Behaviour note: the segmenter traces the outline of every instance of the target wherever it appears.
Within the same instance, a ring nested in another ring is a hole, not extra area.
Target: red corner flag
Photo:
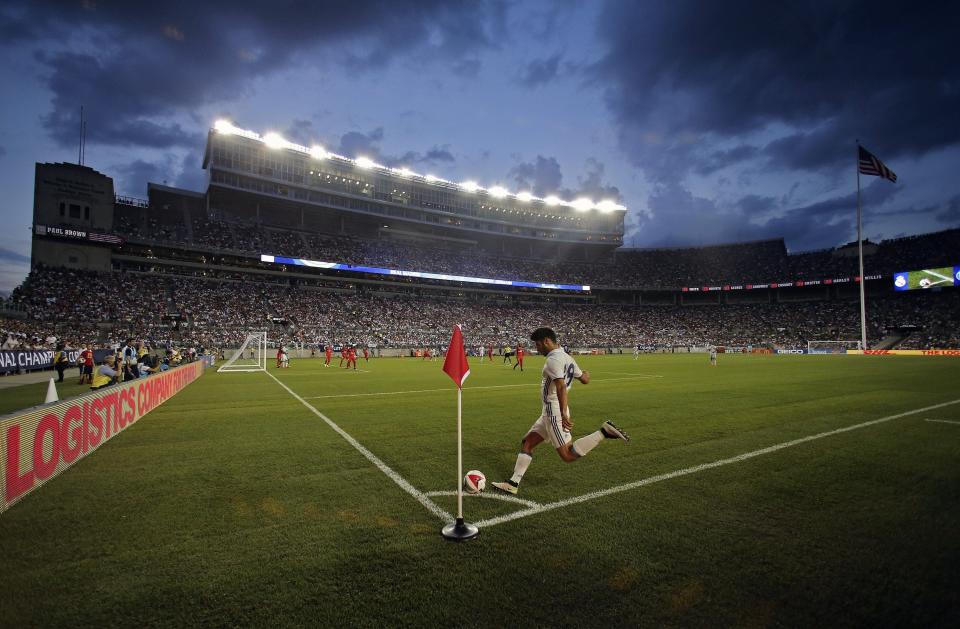
[[[454,329],[450,344],[448,348],[443,366],[443,371],[447,373],[456,384],[458,388],[462,388],[462,384],[469,375],[470,371],[466,356],[463,337],[460,325],[456,325]]]

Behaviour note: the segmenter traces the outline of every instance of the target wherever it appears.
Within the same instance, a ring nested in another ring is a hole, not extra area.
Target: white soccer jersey
[[[546,404],[559,401],[554,380],[558,378],[564,378],[567,389],[571,388],[573,380],[580,377],[583,373],[572,357],[567,354],[561,347],[553,350],[547,355],[545,364],[542,371],[542,401]]]

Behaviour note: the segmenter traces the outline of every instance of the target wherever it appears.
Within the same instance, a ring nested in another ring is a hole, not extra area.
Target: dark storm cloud
[[[146,196],[148,182],[160,183],[169,185],[173,178],[174,170],[172,157],[169,156],[158,163],[138,160],[128,163],[115,165],[110,169],[114,174],[114,183],[117,193],[124,195],[142,198]]]
[[[520,83],[528,87],[536,87],[548,83],[557,77],[561,59],[561,54],[556,54],[545,59],[535,60],[529,63],[523,71],[519,79]]]
[[[960,141],[956,112],[960,110],[960,67],[956,63],[956,34],[960,28],[960,5],[940,1],[907,6],[893,1],[773,3],[762,0],[739,0],[721,3],[674,0],[650,3],[607,2],[597,30],[609,44],[609,52],[591,69],[594,81],[606,87],[606,100],[619,125],[621,145],[635,163],[656,180],[676,179],[693,167],[710,170],[712,141],[742,137],[777,124],[796,131],[762,151],[777,167],[816,170],[835,168],[851,159],[853,142],[857,137],[887,161],[906,155],[915,156]]]
[[[557,194],[561,189],[563,177],[559,163],[555,157],[545,157],[538,155],[534,161],[522,163],[515,166],[507,173],[507,178],[515,182],[517,189],[530,191],[536,196],[541,197]]]
[[[960,196],[954,196],[946,203],[941,212],[936,215],[936,220],[942,223],[955,226],[960,224]]]
[[[446,147],[434,146],[423,153],[416,151],[408,151],[400,155],[385,154],[382,150],[380,145],[386,134],[381,126],[366,133],[352,131],[342,135],[334,152],[347,157],[353,158],[361,156],[371,159],[376,162],[391,167],[408,167],[416,165],[435,165],[443,163],[452,163],[456,161],[454,156]]]
[[[576,188],[564,187],[562,171],[558,160],[554,157],[546,157],[539,155],[531,162],[523,162],[511,168],[506,178],[514,182],[518,191],[529,191],[539,197],[554,195],[567,199],[586,195],[596,201],[607,199],[617,201],[622,199],[619,189],[605,182],[605,165],[594,158],[587,159],[584,168],[584,174],[577,178],[578,184]]]
[[[239,97],[250,89],[250,81],[292,64],[305,63],[321,50],[327,57],[363,69],[385,66],[399,55],[414,54],[457,62],[478,49],[496,46],[495,32],[503,27],[507,6],[503,0],[449,2],[445,0],[355,0],[349,3],[290,0],[281,9],[270,3],[217,0],[201,3],[179,0],[161,3],[34,0],[6,3],[0,14],[0,32],[8,35],[6,43],[29,41],[34,45],[52,95],[53,110],[43,117],[51,137],[66,146],[76,143],[80,105],[86,105],[90,143],[159,147],[197,146],[197,133],[180,127],[173,119],[205,104]]]
[[[836,246],[848,242],[855,237],[856,193],[835,196],[825,200],[784,209],[777,198],[747,195],[727,206],[721,206],[714,200],[696,196],[678,182],[657,185],[649,200],[649,213],[631,212],[630,225],[633,235],[629,240],[633,245],[646,247],[692,245],[772,239],[788,236],[787,243],[791,250],[799,251]],[[904,188],[891,185],[884,181],[877,181],[863,189],[862,200],[865,207],[878,207],[894,199]],[[776,216],[763,216],[774,211],[778,212]]]
[[[30,257],[26,255],[4,248],[0,247],[0,261],[19,264],[30,262]]]

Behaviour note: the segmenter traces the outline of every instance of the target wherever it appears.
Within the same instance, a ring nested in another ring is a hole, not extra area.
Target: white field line
[[[438,392],[444,391],[447,392],[451,391],[451,387],[417,390],[412,390],[384,392],[327,395],[315,396],[308,396],[302,399],[322,399],[375,396],[396,395],[419,393]],[[514,388],[515,387],[540,387],[540,383],[524,383],[526,384],[495,385],[472,387],[465,387],[464,391],[487,389]],[[598,383],[637,379],[661,378],[664,376],[644,375],[636,375],[628,377],[596,379],[598,380],[591,380],[591,383]]]
[[[659,482],[746,460],[819,439],[871,426],[907,416],[929,411],[960,403],[960,399],[876,419],[849,426],[804,437],[723,459],[643,479],[622,485],[577,496],[504,515],[475,523],[479,528],[488,527],[552,510],[577,504]]]
[[[453,516],[441,508],[425,494],[414,487],[380,459],[330,419],[320,412],[303,398],[294,392],[281,381],[268,371],[267,374],[289,393],[328,425],[400,487],[412,496],[432,513],[442,520],[448,522],[454,520]]]
[[[483,498],[492,499],[519,504],[528,507],[540,507],[541,505],[533,501],[522,499],[515,496],[501,493],[487,492],[483,492],[479,494],[472,494],[464,493],[464,498]],[[426,492],[426,495],[431,497],[440,496],[456,496],[458,492],[451,490],[439,491]]]
[[[935,419],[926,419],[923,421],[929,422],[942,423],[960,425],[960,421],[943,420]]]

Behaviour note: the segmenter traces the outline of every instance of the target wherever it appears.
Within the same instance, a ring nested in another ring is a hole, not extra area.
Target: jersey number
[[[574,373],[575,369],[572,363],[567,366],[565,376],[565,383],[568,388],[570,386],[574,378]]]

